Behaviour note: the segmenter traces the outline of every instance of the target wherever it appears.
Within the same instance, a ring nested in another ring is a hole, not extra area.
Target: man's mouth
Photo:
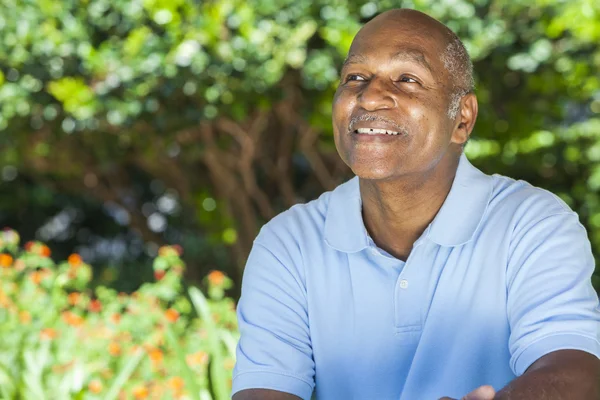
[[[357,128],[359,129],[355,129],[353,133],[357,134],[376,135],[398,135],[399,133],[400,132],[383,129],[373,128]]]
[[[349,133],[355,134],[359,136],[377,136],[381,137],[392,136],[406,136],[408,131],[405,126],[401,125],[390,119],[377,115],[369,114],[365,114],[360,116],[352,118],[349,123]]]

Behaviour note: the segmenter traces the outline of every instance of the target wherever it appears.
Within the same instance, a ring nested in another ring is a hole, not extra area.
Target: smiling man
[[[597,297],[589,281],[595,265],[587,235],[574,212],[553,194],[507,177],[485,175],[469,163],[462,150],[472,131],[478,112],[469,57],[460,40],[444,25],[422,13],[410,10],[391,10],[369,21],[354,38],[333,103],[333,125],[337,151],[356,177],[307,204],[294,206],[265,225],[256,239],[246,267],[237,315],[241,334],[233,380],[234,400],[263,399],[399,399],[403,400],[453,398],[482,399],[597,399],[600,395],[600,316]]]

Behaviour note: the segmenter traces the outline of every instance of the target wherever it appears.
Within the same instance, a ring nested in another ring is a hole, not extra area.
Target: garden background
[[[597,260],[600,255],[600,4],[595,0],[422,0],[418,1],[280,0],[0,0],[0,227],[13,227],[0,235],[0,399],[227,398],[237,336],[234,311],[245,259],[261,224],[296,203],[310,201],[351,176],[334,149],[331,124],[331,102],[342,62],[357,29],[380,11],[400,6],[420,9],[441,20],[461,36],[474,61],[480,116],[465,153],[480,170],[525,180],[556,193],[576,211],[588,231]],[[593,275],[594,286],[600,290],[600,275]]]

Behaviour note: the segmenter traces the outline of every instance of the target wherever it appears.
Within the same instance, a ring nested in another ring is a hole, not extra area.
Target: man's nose
[[[387,82],[380,78],[372,78],[359,94],[359,105],[367,111],[374,111],[393,108],[396,104],[395,98],[392,93],[390,86],[394,84],[388,80]]]

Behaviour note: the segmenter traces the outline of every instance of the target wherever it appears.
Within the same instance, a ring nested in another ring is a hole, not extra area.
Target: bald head
[[[383,28],[395,27],[402,28],[395,33],[403,32],[410,35],[429,38],[435,47],[435,51],[443,65],[447,74],[450,92],[450,103],[448,109],[448,115],[452,120],[456,117],[460,107],[460,99],[465,95],[474,91],[473,66],[470,58],[462,42],[454,32],[437,20],[421,12],[410,9],[393,9],[380,14],[365,24],[356,36],[355,41],[360,38],[375,34]],[[390,40],[395,39],[390,36]]]

